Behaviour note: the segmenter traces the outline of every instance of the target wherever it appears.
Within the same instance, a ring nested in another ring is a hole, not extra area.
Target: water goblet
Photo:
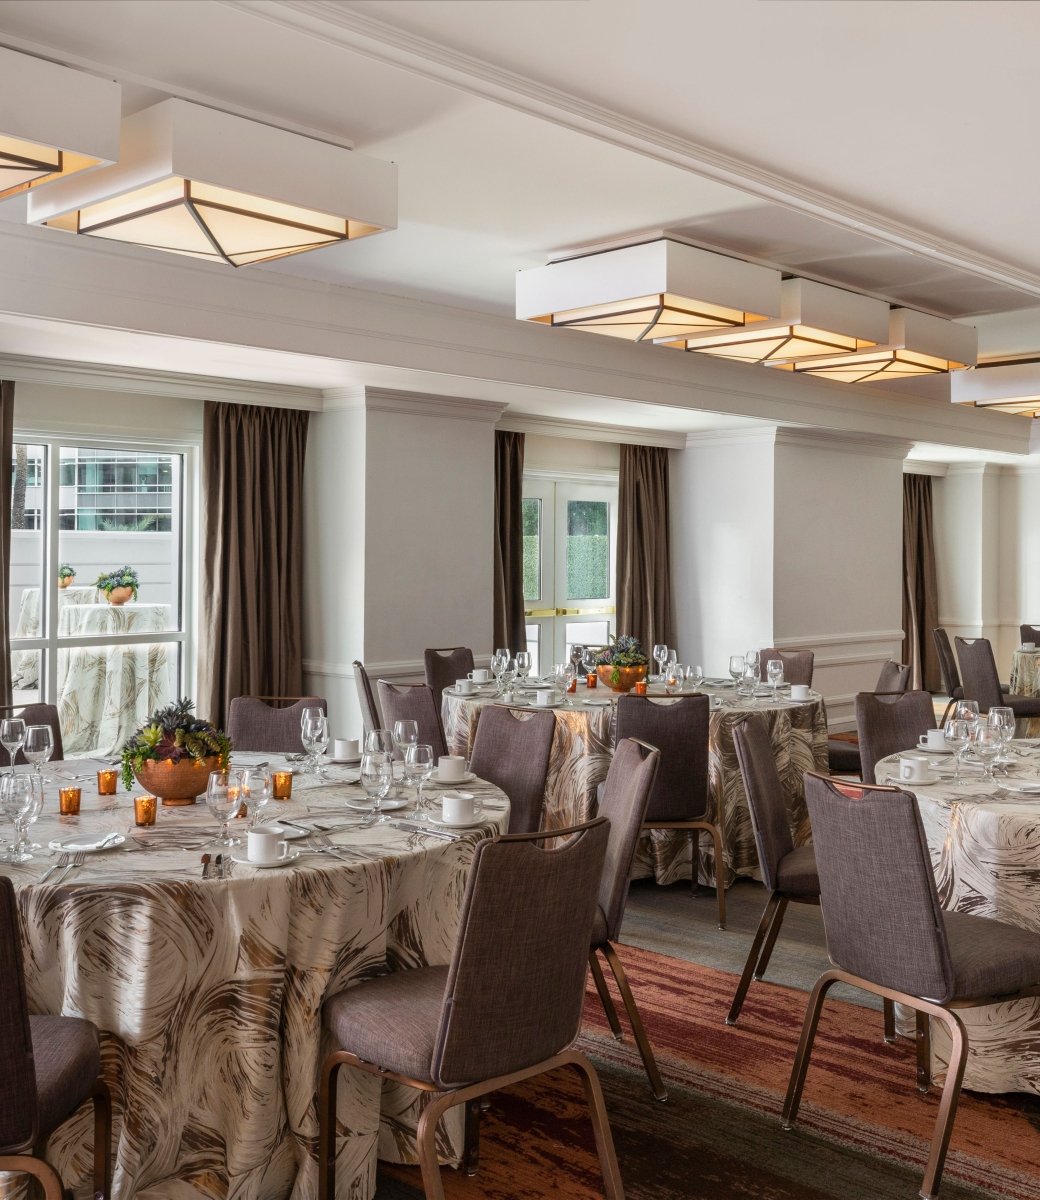
[[[994,761],[999,753],[1002,741],[1001,730],[994,726],[979,723],[975,728],[972,744],[975,756],[983,765],[985,777],[992,783],[994,782],[993,767]]]
[[[304,748],[307,754],[302,767],[302,773],[311,773],[316,767],[315,755],[308,748],[303,736],[308,725],[325,717],[325,710],[320,706],[306,706],[301,712],[301,738],[304,742]]]
[[[425,744],[415,744],[406,749],[405,768],[409,781],[416,786],[417,792],[416,809],[413,818],[418,821],[425,821],[429,819],[423,796],[423,786],[433,773],[434,765],[434,754],[432,746]]]
[[[256,826],[260,822],[262,810],[269,802],[272,796],[273,784],[271,771],[265,767],[251,767],[241,771],[241,798],[246,802],[250,818],[250,827]]]
[[[665,672],[666,676],[674,674],[674,669],[678,664],[677,649],[669,648],[666,659]]]
[[[372,729],[365,734],[364,751],[382,752],[392,756],[394,745],[392,732],[385,729]]]
[[[744,694],[750,699],[754,699],[760,679],[758,671],[753,664],[745,662],[741,679],[737,688],[738,692]]]
[[[777,698],[779,685],[783,682],[784,668],[783,661],[779,659],[769,659],[766,664],[767,680],[772,685],[774,702]]]
[[[668,657],[668,646],[662,643],[653,645],[652,656],[658,666],[658,676],[662,677],[664,673],[664,665]]]
[[[971,736],[971,727],[968,721],[952,716],[946,723],[944,729],[945,740],[954,752],[955,760],[955,774],[952,782],[954,786],[960,786],[961,782],[960,771],[962,754],[970,744]]]
[[[310,717],[304,721],[301,730],[301,739],[309,754],[310,764],[307,770],[314,773],[318,778],[325,779],[323,760],[330,738],[327,717],[319,711],[318,715]]]
[[[977,701],[962,700],[957,702],[956,708],[953,715],[958,719],[965,720],[972,724],[978,723],[979,717],[979,706]]]
[[[702,666],[699,664],[686,666],[686,680],[691,686],[693,691],[698,691],[704,680],[704,674]]]
[[[570,662],[554,664],[553,673],[555,685],[562,695],[562,702],[563,706],[569,706],[568,696],[571,683],[574,678],[574,668]]]
[[[52,729],[47,725],[31,725],[26,728],[23,752],[25,757],[32,765],[37,778],[43,783],[42,764],[50,758],[54,747]]]
[[[746,652],[745,657],[745,666],[752,668],[757,677],[761,680],[761,662],[760,658],[761,652],[757,649],[753,649]]]
[[[26,729],[24,720],[20,718],[8,718],[0,721],[0,743],[8,752],[11,770],[13,773],[15,756],[24,742]]]
[[[490,666],[497,683],[499,691],[501,691],[501,676],[507,665],[511,657],[510,652],[508,648],[500,648],[495,650],[491,660]]]
[[[241,773],[237,771],[214,771],[209,774],[206,795],[206,802],[210,812],[221,826],[217,837],[207,845],[228,848],[239,844],[240,840],[231,836],[229,822],[237,813],[242,801],[242,784]]]
[[[388,819],[382,811],[381,806],[383,801],[387,796],[393,784],[393,765],[391,755],[384,751],[366,751],[362,757],[360,772],[360,780],[367,796],[372,802],[374,819],[378,822]]]
[[[503,699],[508,703],[512,698],[512,685],[516,677],[516,667],[513,659],[509,659],[506,664],[500,675],[500,688]]]
[[[394,745],[403,761],[407,747],[418,742],[419,730],[417,721],[409,719],[400,719],[395,721],[392,733]]]
[[[669,660],[666,664],[665,688],[666,694],[671,695],[681,692],[683,688],[683,680],[687,669],[685,665]]]
[[[27,826],[33,818],[32,814],[39,815],[38,802],[42,802],[42,789],[38,788],[32,774],[16,774],[11,772],[0,778],[0,807],[15,827],[15,838],[4,854],[0,856],[0,861],[13,863],[30,861],[32,854],[27,839]]]
[[[743,655],[734,655],[729,657],[728,670],[734,683],[737,684],[744,674],[745,662]]]
[[[515,657],[516,671],[522,683],[525,683],[532,667],[532,657],[529,651],[519,651]]]
[[[597,664],[599,653],[595,648],[586,646],[582,651],[581,660],[586,676],[597,674]]]

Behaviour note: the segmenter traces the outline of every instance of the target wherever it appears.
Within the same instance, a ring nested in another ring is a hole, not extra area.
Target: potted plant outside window
[[[123,566],[107,573],[102,573],[98,578],[95,585],[99,591],[104,592],[109,604],[118,606],[138,597],[139,580],[136,570],[129,566]]]
[[[150,793],[159,797],[164,806],[181,806],[194,804],[198,795],[206,790],[210,771],[228,769],[231,741],[224,732],[193,714],[193,702],[185,697],[152,714],[146,723],[133,734],[123,747],[121,755],[123,785],[129,790],[135,778]]]
[[[75,570],[70,564],[62,563],[58,569],[58,588],[65,589],[74,583],[75,577]]]

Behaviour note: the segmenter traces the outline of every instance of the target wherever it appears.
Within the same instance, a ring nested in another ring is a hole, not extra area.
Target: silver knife
[[[462,835],[449,833],[445,831],[436,830],[428,828],[423,825],[394,821],[388,822],[392,827],[406,832],[417,833],[453,842],[459,840]]]

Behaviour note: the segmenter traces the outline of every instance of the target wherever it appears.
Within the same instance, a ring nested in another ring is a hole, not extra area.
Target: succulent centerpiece
[[[62,589],[68,588],[74,582],[75,576],[75,570],[70,564],[62,563],[58,569],[58,587]]]
[[[637,638],[627,635],[620,635],[597,658],[597,674],[602,683],[617,692],[629,692],[639,680],[646,678],[649,660]]]
[[[137,600],[139,585],[139,578],[135,568],[128,566],[123,566],[112,571],[99,575],[95,584],[98,590],[104,592],[109,604],[119,606],[132,599]]]
[[[156,712],[127,741],[121,752],[122,778],[125,788],[130,789],[135,778],[149,792],[160,797],[164,806],[191,805],[206,788],[210,771],[227,769],[232,744],[225,733],[193,713],[194,703],[189,699],[183,698]]]

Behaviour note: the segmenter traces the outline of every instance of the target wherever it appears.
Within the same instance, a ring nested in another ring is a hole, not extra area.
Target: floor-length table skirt
[[[709,722],[709,803],[707,819],[721,825],[725,860],[724,884],[728,887],[736,875],[760,877],[750,814],[732,740],[732,728],[752,712],[766,719],[796,846],[811,840],[802,779],[805,770],[827,770],[827,730],[825,705],[819,696],[806,703],[768,697],[757,700],[736,699],[731,691],[722,691],[724,707],[711,710]],[[606,777],[612,756],[615,704],[587,706],[581,693],[573,698],[575,708],[553,708],[556,723],[545,793],[544,828],[562,828],[595,816],[597,787]],[[686,832],[652,831],[641,840],[633,872],[635,878],[652,876],[663,885],[691,877],[691,843]],[[442,715],[449,752],[469,757],[483,706],[495,701],[489,690],[479,697],[460,696],[447,689],[443,696]],[[699,840],[699,879],[714,886],[716,878],[714,844],[705,833]]]
[[[98,853],[59,887],[38,883],[47,860],[1,867],[18,888],[31,1010],[87,1017],[101,1027],[106,1074],[116,1098],[114,1200],[164,1200],[218,1196],[246,1200],[308,1200],[316,1195],[317,1091],[321,1006],[326,996],[372,974],[449,961],[475,842],[508,823],[508,802],[499,790],[479,782],[473,788],[489,805],[484,826],[455,843],[382,827],[332,836],[355,854],[350,862],[308,853],[293,867],[263,871],[238,866],[232,879],[202,881],[199,850],[216,829],[204,806],[160,812],[157,828],[139,835],[147,850]],[[424,1094],[348,1070],[341,1072],[338,1187],[344,1197],[365,1198],[374,1192],[376,1155],[414,1162],[414,1133]],[[84,830],[125,832],[133,813],[125,793],[108,803],[85,782],[83,816],[73,819],[47,815],[33,829],[40,841]],[[86,1111],[52,1139],[49,1157],[68,1179],[88,1177],[92,1131]],[[297,778],[292,801],[269,814],[343,816],[343,795],[361,791],[336,787],[307,791]],[[441,1132],[441,1151],[451,1161],[460,1149],[461,1116]]]

